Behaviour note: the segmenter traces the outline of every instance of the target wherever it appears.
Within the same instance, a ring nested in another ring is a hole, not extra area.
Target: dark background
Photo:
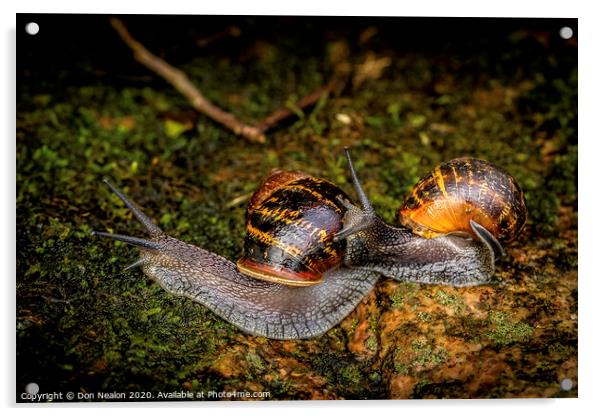
[[[238,56],[246,50],[258,39],[264,39],[283,47],[293,46],[296,53],[310,55],[329,41],[343,38],[354,40],[365,27],[374,26],[379,28],[378,37],[368,46],[371,51],[399,50],[408,53],[416,52],[444,54],[448,52],[470,56],[478,56],[480,60],[498,62],[500,71],[511,71],[509,59],[501,53],[507,53],[508,35],[520,31],[547,36],[552,51],[567,49],[567,42],[556,35],[561,27],[570,26],[576,39],[578,35],[577,19],[459,18],[348,17],[308,16],[236,16],[120,15],[132,33],[145,45],[152,45],[152,50],[160,56],[169,53],[169,62],[176,66],[199,54],[199,46],[194,42],[224,31],[226,27],[237,26],[245,36],[234,38],[225,37],[222,41],[210,44],[204,52]],[[59,88],[63,85],[86,84],[93,82],[124,83],[123,75],[148,76],[148,70],[131,59],[131,54],[107,22],[107,15],[17,14],[17,69],[18,77],[35,77],[38,85]],[[30,36],[22,29],[30,21],[37,22],[41,28],[39,36]],[[536,52],[541,46],[532,39],[521,46],[520,56],[529,56],[529,46]],[[478,75],[482,68],[471,62],[461,70]],[[351,42],[354,52],[360,52],[363,47]],[[19,82],[19,88],[26,87],[25,83]]]

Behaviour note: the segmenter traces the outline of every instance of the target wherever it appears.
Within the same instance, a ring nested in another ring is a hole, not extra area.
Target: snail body
[[[401,205],[402,226],[393,227],[385,223],[377,216],[359,182],[348,151],[349,167],[360,205],[353,205],[344,192],[331,183],[300,172],[276,171],[269,176],[251,199],[246,213],[247,231],[243,254],[236,264],[216,254],[168,236],[111,183],[106,182],[146,228],[150,239],[99,232],[95,234],[136,245],[141,249],[140,259],[129,267],[141,266],[144,273],[172,294],[188,297],[206,306],[223,318],[248,333],[278,339],[310,338],[324,333],[346,317],[372,289],[380,275],[403,281],[463,286],[487,283],[493,275],[495,259],[502,251],[498,238],[515,235],[521,229],[526,213],[515,221],[516,232],[505,226],[487,228],[480,223],[485,216],[474,215],[479,205],[469,193],[463,204],[449,204],[464,207],[460,215],[468,226],[457,230],[437,229],[432,223],[422,224],[417,222],[436,207],[443,205],[431,184],[447,183],[440,167],[434,170],[435,181],[425,179],[418,184],[423,190],[418,189]],[[495,205],[491,217],[500,219],[504,210]],[[450,198],[451,186],[439,192]],[[481,166],[480,162],[465,161],[470,166]],[[506,181],[494,180],[488,186]],[[521,201],[514,204],[521,209]]]

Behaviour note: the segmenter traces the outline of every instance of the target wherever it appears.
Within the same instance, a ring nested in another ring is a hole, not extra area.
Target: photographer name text
[[[232,391],[200,391],[196,392],[181,390],[179,391],[161,392],[119,392],[115,391],[109,392],[67,392],[35,393],[21,393],[20,398],[25,401],[36,402],[77,401],[100,401],[113,400],[117,401],[166,400],[208,400],[231,399],[260,399],[270,398],[270,392]]]

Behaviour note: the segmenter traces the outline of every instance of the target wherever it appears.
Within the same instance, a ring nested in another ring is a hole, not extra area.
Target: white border
[[[595,216],[601,212],[600,157],[602,94],[600,87],[602,69],[600,64],[601,24],[595,1],[543,1],[507,0],[495,2],[453,0],[400,2],[373,0],[365,2],[306,0],[299,2],[253,0],[249,1],[189,2],[180,0],[133,2],[127,3],[122,0],[108,0],[89,2],[57,0],[45,1],[40,0],[0,4],[3,33],[0,86],[4,96],[0,103],[1,125],[7,126],[5,139],[0,141],[0,152],[5,159],[1,166],[3,200],[2,227],[3,233],[1,254],[5,271],[0,277],[4,299],[2,307],[3,336],[0,345],[3,360],[0,390],[3,406],[10,407],[14,400],[15,308],[14,290],[15,256],[14,240],[15,226],[14,200],[15,196],[15,45],[15,12],[81,13],[188,14],[355,15],[535,17],[579,17],[579,209],[580,225],[579,248],[579,399],[565,400],[426,401],[336,402],[205,403],[197,404],[176,403],[88,405],[44,407],[35,410],[51,414],[104,414],[109,406],[111,412],[131,412],[132,408],[145,406],[145,413],[162,415],[171,408],[178,413],[213,414],[220,411],[262,415],[286,413],[292,415],[328,411],[348,411],[357,407],[357,413],[364,413],[374,406],[380,407],[384,412],[397,415],[404,413],[462,415],[486,412],[493,415],[511,413],[542,412],[549,414],[592,414],[596,406],[601,384],[600,351],[602,347],[600,334],[601,272],[596,260],[601,220]],[[8,409],[10,415],[17,410],[13,407]]]

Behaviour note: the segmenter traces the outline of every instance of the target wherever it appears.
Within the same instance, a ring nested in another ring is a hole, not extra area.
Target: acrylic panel
[[[101,15],[18,14],[17,23],[16,189],[17,193],[16,402],[170,401],[577,397],[577,362],[577,19],[428,18],[404,17]]]

